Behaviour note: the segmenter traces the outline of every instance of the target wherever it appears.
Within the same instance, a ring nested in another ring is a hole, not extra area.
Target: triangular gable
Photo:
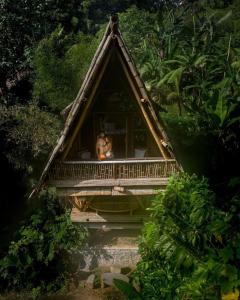
[[[68,152],[69,150],[66,141],[76,118],[81,113],[80,117],[83,123],[84,116],[89,108],[92,100],[100,83],[109,59],[113,43],[117,43],[118,47],[118,56],[123,68],[124,72],[134,94],[142,114],[151,133],[164,159],[175,158],[171,150],[171,146],[166,134],[154,110],[144,84],[140,77],[135,65],[128,51],[118,27],[117,20],[112,18],[107,27],[101,42],[93,58],[80,90],[74,102],[69,105],[64,111],[68,113],[64,128],[58,141],[56,146],[50,156],[50,157],[42,174],[40,180],[37,190],[41,185],[51,165],[58,153]],[[81,125],[81,121],[77,123],[80,128]],[[75,127],[75,132],[78,132]]]

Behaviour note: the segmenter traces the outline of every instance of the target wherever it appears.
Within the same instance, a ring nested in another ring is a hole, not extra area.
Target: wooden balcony
[[[139,160],[131,159],[127,159],[125,160],[94,161],[67,161],[55,163],[51,168],[49,176],[50,180],[103,180],[126,179],[140,179],[167,178],[180,170],[175,159],[170,159],[166,160],[160,159],[143,159]]]
[[[167,160],[154,158],[155,159],[149,159],[130,159],[120,160],[98,161],[70,161],[58,162],[53,165],[49,173],[49,184],[58,188],[63,195],[69,194],[81,196],[87,196],[102,195],[106,196],[113,195],[146,195],[153,194],[153,190],[162,189],[166,186],[168,178],[173,174],[180,171],[176,160],[172,159]],[[66,189],[68,190],[66,194]]]

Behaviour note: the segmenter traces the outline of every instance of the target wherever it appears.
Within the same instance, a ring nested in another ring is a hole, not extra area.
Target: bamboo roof
[[[164,159],[174,158],[174,153],[169,149],[172,149],[170,142],[166,134],[161,121],[154,111],[153,105],[146,89],[145,85],[140,76],[124,41],[118,26],[118,22],[117,17],[111,17],[103,37],[96,51],[84,80],[75,100],[66,107],[62,112],[66,117],[65,124],[57,143],[50,156],[40,178],[36,191],[38,190],[44,181],[50,167],[56,157],[59,153],[63,153],[64,149],[67,147],[66,142],[69,136],[75,120],[77,116],[79,116],[92,99],[89,97],[94,85],[101,75],[101,71],[106,63],[112,48],[117,46],[118,52],[118,56],[123,66],[127,79],[129,82],[131,87],[134,91],[135,96],[141,111],[162,155]]]

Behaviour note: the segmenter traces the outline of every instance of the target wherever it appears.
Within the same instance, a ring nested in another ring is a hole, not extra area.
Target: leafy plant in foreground
[[[15,290],[32,290],[34,295],[44,292],[54,291],[64,286],[69,275],[68,268],[70,255],[69,251],[80,250],[86,237],[86,233],[81,227],[73,225],[70,219],[69,213],[62,211],[52,189],[40,192],[39,200],[44,204],[41,210],[37,213],[31,216],[30,220],[24,225],[20,229],[18,233],[18,238],[10,244],[8,252],[0,261],[0,285],[2,291]]]
[[[114,279],[114,283],[117,288],[128,298],[126,299],[133,300],[142,300],[142,298],[141,296],[135,289],[131,284],[124,281],[118,279]]]
[[[144,299],[221,299],[223,294],[240,289],[240,268],[239,263],[240,251],[239,215],[240,209],[239,196],[235,195],[223,207],[216,196],[210,189],[205,179],[199,179],[194,175],[182,174],[172,178],[164,192],[159,194],[155,199],[151,209],[152,215],[152,221],[145,225],[140,244],[140,250],[142,259],[138,265],[134,278],[139,281],[142,287]]]

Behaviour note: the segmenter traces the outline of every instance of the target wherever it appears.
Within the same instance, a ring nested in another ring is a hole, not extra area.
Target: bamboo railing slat
[[[148,179],[155,178],[167,178],[175,173],[180,171],[177,162],[173,159],[169,160],[154,160],[132,161],[129,164],[128,161],[104,161],[97,163],[88,161],[84,162],[55,162],[51,169],[49,173],[49,180],[59,180],[78,179],[82,180],[105,179],[123,179],[144,178]]]

